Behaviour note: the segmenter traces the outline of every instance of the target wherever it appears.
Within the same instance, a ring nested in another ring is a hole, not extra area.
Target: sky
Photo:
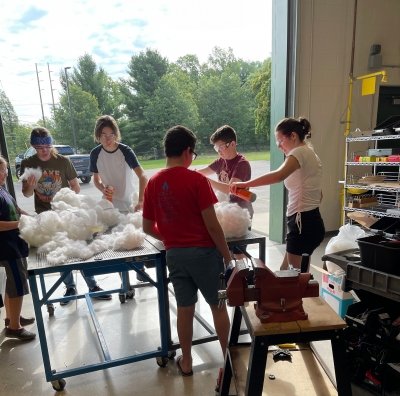
[[[234,55],[246,61],[262,61],[271,55],[271,6],[272,0],[113,0],[105,2],[97,0],[0,0],[0,87],[10,100],[21,122],[33,123],[42,118],[41,94],[44,114],[48,118],[53,101],[58,104],[59,76],[64,68],[76,66],[79,58],[85,54],[90,54],[98,66],[103,68],[114,79],[127,76],[126,70],[131,57],[149,48],[155,50],[172,62],[187,54],[196,54],[201,62],[205,62],[215,46],[225,49],[232,48]]]

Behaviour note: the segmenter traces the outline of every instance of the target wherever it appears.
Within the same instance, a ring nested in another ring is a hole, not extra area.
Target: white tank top
[[[298,169],[285,179],[284,184],[288,191],[288,203],[286,215],[290,216],[296,213],[308,211],[319,207],[321,199],[322,173],[322,165],[319,158],[311,147],[306,144],[295,148],[288,153],[287,156],[292,156],[296,158],[301,168]]]

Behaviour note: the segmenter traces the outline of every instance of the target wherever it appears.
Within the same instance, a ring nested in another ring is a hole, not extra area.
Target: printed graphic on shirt
[[[170,191],[168,182],[165,181],[162,185],[162,190],[160,194],[160,198],[159,204],[161,205],[159,206],[163,208],[163,222],[168,223],[173,223],[176,218],[178,214],[175,206],[173,197]]]
[[[54,196],[62,187],[62,179],[59,170],[50,170],[46,169],[48,170],[43,170],[42,176],[39,180],[35,189],[36,192],[39,199],[45,202],[49,202]]]
[[[223,171],[222,169],[219,175],[219,180],[224,183],[229,184],[230,180],[229,175],[227,171],[223,169]]]

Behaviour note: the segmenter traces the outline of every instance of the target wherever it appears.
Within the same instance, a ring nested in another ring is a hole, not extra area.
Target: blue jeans
[[[84,271],[82,270],[80,271],[89,289],[92,289],[97,286],[97,283],[94,277],[95,276],[85,276]],[[63,281],[67,288],[76,288],[76,285],[73,276],[72,272],[69,272],[68,274]]]

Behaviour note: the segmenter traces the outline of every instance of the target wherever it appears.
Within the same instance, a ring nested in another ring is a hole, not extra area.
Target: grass
[[[264,160],[270,161],[270,151],[257,151],[255,152],[249,152],[243,153],[247,160],[251,161]],[[140,163],[143,169],[154,169],[161,168],[165,166],[165,159],[160,159],[156,160],[140,160]],[[213,155],[201,154],[195,159],[194,165],[208,165],[217,158],[217,154]]]

